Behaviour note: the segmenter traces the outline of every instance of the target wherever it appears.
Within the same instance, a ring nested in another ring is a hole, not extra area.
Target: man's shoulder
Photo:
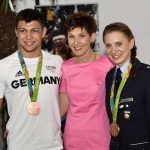
[[[44,57],[45,60],[52,61],[57,61],[61,63],[63,62],[62,58],[58,55],[54,55],[46,51],[43,51]]]
[[[13,62],[14,62],[15,59],[16,61],[16,55],[17,53],[15,51],[14,53],[0,60],[0,66],[7,67],[3,65],[9,65]]]

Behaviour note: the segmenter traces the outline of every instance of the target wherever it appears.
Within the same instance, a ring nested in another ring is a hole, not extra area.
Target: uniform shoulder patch
[[[142,68],[141,66],[142,70],[149,71],[150,71],[150,65],[146,64],[142,64]]]

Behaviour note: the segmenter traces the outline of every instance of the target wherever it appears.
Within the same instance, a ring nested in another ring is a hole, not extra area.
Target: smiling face
[[[106,48],[106,53],[107,51],[108,56],[112,61],[114,63],[120,67],[124,64],[126,63],[126,61],[130,59],[131,55],[131,49],[133,48],[134,44],[134,39],[131,39],[131,40],[122,32],[118,31],[114,31],[112,32],[108,32],[104,37],[104,41]]]
[[[19,48],[21,51],[24,57],[35,57],[39,56],[40,52],[41,52],[41,48],[42,38],[45,36],[46,32],[46,28],[42,28],[41,24],[37,21],[32,21],[28,23],[24,21],[19,21],[16,29],[15,32],[18,39],[18,44]]]
[[[91,43],[94,42],[96,37],[94,36],[96,36],[94,32],[90,37],[90,35],[83,27],[83,29],[79,27],[78,27],[76,28],[75,28],[68,32],[68,42],[69,46],[76,57],[83,57],[87,55],[89,55],[89,52],[90,54],[92,50],[91,49]]]

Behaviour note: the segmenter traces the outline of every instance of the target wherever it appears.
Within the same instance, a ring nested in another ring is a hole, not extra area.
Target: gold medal
[[[117,137],[119,134],[120,129],[117,123],[111,123],[110,128],[111,135],[114,137]]]
[[[31,102],[28,106],[27,110],[29,114],[30,115],[35,116],[39,114],[40,112],[40,107],[39,103],[35,102]]]

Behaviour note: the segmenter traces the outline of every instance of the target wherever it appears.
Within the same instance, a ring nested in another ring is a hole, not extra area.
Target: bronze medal
[[[117,123],[111,123],[110,128],[111,135],[114,137],[117,137],[119,134],[120,129]]]
[[[40,107],[39,103],[35,102],[31,102],[28,106],[27,110],[29,114],[30,115],[35,116],[39,114],[40,112]]]

